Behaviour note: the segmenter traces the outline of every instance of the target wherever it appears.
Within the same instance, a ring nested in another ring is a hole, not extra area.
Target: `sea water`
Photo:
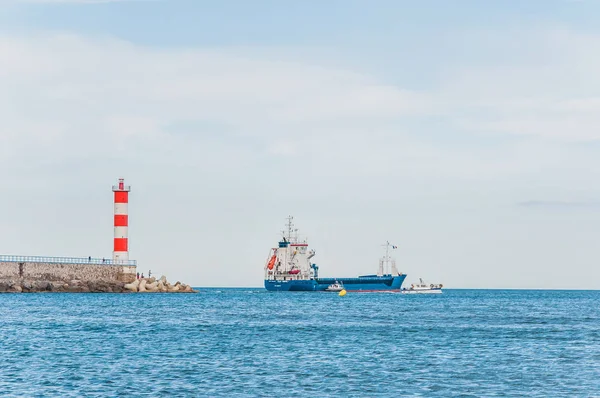
[[[197,294],[0,294],[0,396],[116,396],[299,397],[498,396],[583,397],[600,396],[600,291],[515,291],[447,290],[441,295],[364,294],[350,292],[343,298],[334,293],[289,293],[267,292],[260,289],[204,289]]]

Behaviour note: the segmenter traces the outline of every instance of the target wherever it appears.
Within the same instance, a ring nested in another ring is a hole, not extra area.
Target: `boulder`
[[[125,292],[124,285],[123,283],[114,283],[116,284],[111,284],[111,288],[113,293],[121,293]]]
[[[137,278],[134,282],[127,284],[124,285],[124,289],[125,289],[128,291],[137,292],[140,282],[139,278],[138,280]]]
[[[52,287],[53,287],[52,283],[51,283],[47,281],[24,281],[22,284],[22,291],[25,292],[39,292],[52,291]]]
[[[9,292],[17,293],[21,293],[23,291],[22,287],[18,284],[15,284],[11,286]]]
[[[158,287],[156,283],[151,284],[146,286],[146,291],[149,292],[157,292],[159,291]]]
[[[49,282],[47,286],[47,291],[54,292],[65,292],[68,287],[68,284],[65,284],[61,282]]]
[[[11,289],[11,284],[8,280],[7,282],[0,282],[0,293],[2,293],[9,292]]]
[[[67,292],[72,293],[86,293],[91,291],[87,285],[80,285],[72,286],[74,285],[69,285],[66,289]]]
[[[82,286],[74,285],[69,285],[66,290],[68,292],[73,293],[77,293],[82,292]]]
[[[0,281],[0,293],[11,293],[22,292],[22,288],[21,285],[19,281],[11,280],[2,280],[4,281]]]
[[[23,292],[30,292],[34,288],[32,283],[27,281],[24,281],[21,286]]]
[[[145,288],[147,281],[146,283],[146,279],[142,279],[140,282],[138,289],[139,292],[145,292],[146,290],[146,286]]]
[[[157,288],[158,286],[158,282],[154,282],[152,283],[146,283],[146,286],[145,286],[147,290],[151,290]]]
[[[91,292],[100,293],[112,293],[113,291],[111,285],[105,282],[90,282],[88,285],[89,289]]]

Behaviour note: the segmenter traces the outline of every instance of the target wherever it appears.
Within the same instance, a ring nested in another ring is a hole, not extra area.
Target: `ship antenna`
[[[389,261],[389,245],[390,247],[389,241],[386,241],[386,263],[390,262]]]
[[[292,242],[292,238],[293,218],[290,214],[287,219],[288,221],[287,225],[288,229],[288,241]]]

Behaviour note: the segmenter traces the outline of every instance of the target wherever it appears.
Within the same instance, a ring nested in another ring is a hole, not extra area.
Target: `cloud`
[[[600,207],[600,202],[591,202],[569,201],[559,201],[537,200],[532,200],[530,201],[525,201],[517,203],[517,205],[522,207],[541,208],[596,208]]]
[[[560,28],[536,28],[484,32],[474,35],[452,37],[456,41],[464,43],[460,53],[469,57],[448,65],[440,94],[454,99],[455,103],[448,106],[454,116],[453,121],[460,129],[487,134],[506,134],[538,137],[571,142],[600,140],[600,95],[600,80],[594,72],[600,64],[600,35],[586,34]]]
[[[541,78],[535,63],[517,72],[518,57],[500,71],[493,59],[479,60],[477,68],[448,64],[449,77],[438,86],[426,91],[408,90],[347,67],[323,67],[316,58],[306,57],[304,61],[290,61],[275,52],[228,49],[161,49],[138,46],[123,40],[63,34],[49,34],[25,37],[0,36],[0,83],[4,89],[0,99],[0,164],[26,157],[30,166],[52,162],[78,161],[83,157],[100,160],[109,156],[124,160],[132,156],[163,158],[166,150],[180,154],[189,164],[221,164],[216,154],[224,152],[229,168],[262,158],[294,170],[340,178],[393,175],[397,178],[443,179],[450,178],[479,180],[564,170],[566,165],[591,171],[600,168],[590,155],[573,144],[600,139],[599,100],[584,90],[599,83],[592,63],[578,78],[587,80],[580,90],[571,91],[571,77],[563,76],[566,66],[548,67]],[[538,34],[528,41],[530,46],[568,52],[574,61],[572,68],[579,68],[580,54],[597,46],[597,38],[564,33]],[[494,36],[484,40],[501,49],[505,42]],[[140,155],[131,148],[142,148]]]
[[[111,3],[134,2],[158,2],[164,0],[14,0],[14,2],[21,3],[27,3],[50,4],[98,4]]]
[[[462,173],[466,173],[485,158],[491,168],[517,169],[521,164],[506,164],[495,148],[477,148],[488,153],[451,153],[422,137],[427,135],[474,134],[483,137],[497,135],[538,137],[563,142],[578,142],[600,139],[600,99],[585,89],[600,84],[595,72],[600,60],[595,54],[600,42],[596,37],[552,32],[529,39],[523,54],[539,49],[541,59],[548,48],[561,54],[556,64],[519,64],[519,58],[502,68],[482,61],[475,67],[451,65],[447,68],[448,77],[442,84],[427,91],[408,90],[346,68],[320,67],[318,59],[291,62],[276,56],[258,57],[234,50],[196,49],[152,49],[113,39],[87,38],[69,35],[0,38],[0,78],[6,90],[2,98],[6,124],[0,135],[4,143],[30,143],[32,138],[69,146],[85,135],[96,151],[104,151],[113,146],[125,146],[127,141],[148,139],[153,143],[178,141],[177,127],[185,124],[190,136],[205,140],[215,126],[238,140],[250,140],[272,154],[303,153],[308,146],[312,154],[342,160],[361,158],[378,170],[377,163],[401,154],[419,161],[424,169],[449,170],[444,166],[436,166],[443,157]],[[505,42],[492,36],[485,41],[501,49]],[[377,154],[356,152],[367,146],[378,148]],[[524,140],[520,147],[532,146]],[[565,65],[562,55],[571,61]],[[577,92],[573,78],[581,88]]]
[[[185,125],[194,141],[223,141],[223,131],[231,135],[232,145],[247,139],[275,154],[287,145],[297,147],[286,152],[304,152],[303,146],[310,145],[313,154],[346,148],[365,139],[362,127],[374,120],[391,121],[407,115],[417,115],[427,111],[426,99],[422,95],[378,82],[370,77],[343,70],[328,69],[314,65],[264,60],[238,55],[233,52],[213,50],[157,50],[139,47],[117,40],[86,39],[69,35],[56,35],[45,38],[0,38],[0,78],[5,89],[0,101],[3,106],[4,128],[0,128],[0,140],[4,140],[5,148],[12,144],[32,145],[53,142],[60,150],[55,154],[67,157],[80,140],[89,143],[90,154],[101,154],[114,147],[126,147],[128,142],[144,141],[160,148],[170,143],[176,145],[181,139],[177,126]],[[388,135],[383,129],[379,134]]]

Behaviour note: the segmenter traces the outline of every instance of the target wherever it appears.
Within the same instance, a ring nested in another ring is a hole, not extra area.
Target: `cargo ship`
[[[270,250],[264,269],[265,273],[264,282],[265,288],[270,291],[338,291],[341,287],[347,291],[372,292],[400,292],[406,275],[398,271],[394,260],[389,254],[390,248],[395,249],[396,247],[388,242],[384,245],[385,249],[385,256],[380,259],[377,274],[354,277],[332,278],[319,278],[319,267],[311,261],[316,255],[315,250],[309,249],[307,241],[298,239],[298,230],[294,229],[293,217],[289,216],[287,220],[287,231],[283,231],[282,237],[277,246]]]

